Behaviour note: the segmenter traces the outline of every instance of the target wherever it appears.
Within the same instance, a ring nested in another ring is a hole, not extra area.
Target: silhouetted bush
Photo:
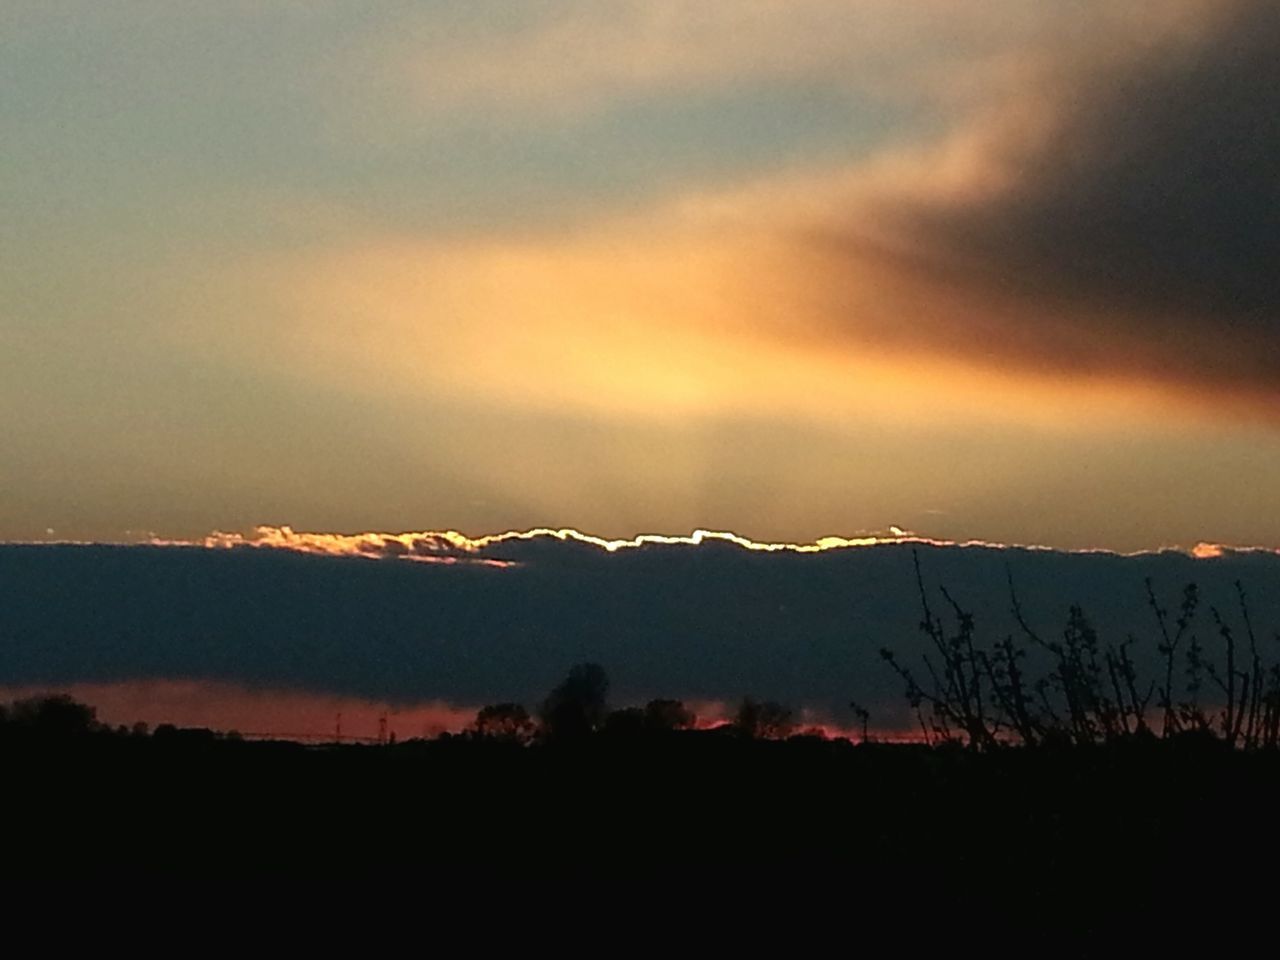
[[[1163,658],[1163,679],[1140,678],[1132,650],[1139,640],[1131,634],[1118,642],[1105,640],[1080,606],[1072,604],[1060,636],[1046,639],[1030,624],[1009,574],[1010,609],[1027,647],[1007,636],[986,648],[977,639],[975,618],[943,586],[937,589],[955,619],[951,630],[933,612],[917,553],[912,552],[922,614],[919,626],[932,647],[923,658],[924,675],[900,662],[893,651],[883,648],[880,654],[905,684],[905,694],[927,741],[937,743],[961,742],[981,751],[1007,743],[1088,745],[1157,739],[1147,717],[1153,699],[1160,712],[1160,738],[1212,735],[1215,724],[1199,699],[1207,677],[1222,696],[1217,714],[1217,734],[1228,747],[1273,748],[1280,744],[1280,667],[1263,663],[1243,584],[1236,582],[1237,604],[1249,649],[1243,650],[1236,629],[1216,607],[1210,608],[1226,664],[1221,666],[1206,652],[1193,629],[1200,596],[1195,583],[1184,586],[1177,619],[1172,624],[1149,579],[1145,584],[1147,601],[1159,632],[1156,648]],[[1049,669],[1033,681],[1028,672],[1028,652],[1036,652]],[[1174,683],[1179,651],[1184,665],[1181,699]]]

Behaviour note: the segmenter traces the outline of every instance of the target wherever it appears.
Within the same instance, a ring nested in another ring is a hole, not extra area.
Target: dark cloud
[[[607,666],[618,702],[640,702],[655,696],[733,702],[748,694],[817,708],[844,722],[850,698],[875,705],[878,723],[901,713],[900,689],[876,653],[885,644],[908,654],[922,649],[910,545],[890,544],[807,553],[753,551],[725,543],[644,546],[612,552],[578,543],[539,538],[491,545],[484,553],[517,565],[437,564],[310,555],[281,549],[43,545],[0,546],[0,686],[58,685],[160,678],[222,681],[268,689],[308,691],[408,704],[440,699],[463,705],[510,700],[536,703],[572,663],[592,660]],[[1254,621],[1264,632],[1280,622],[1280,597],[1263,589],[1280,575],[1280,555],[1253,552],[1200,561],[1178,553],[1136,556],[977,547],[921,546],[925,574],[975,610],[983,637],[992,642],[1012,631],[1004,579],[1010,564],[1032,617],[1047,635],[1060,628],[1070,602],[1083,603],[1109,641],[1134,631],[1149,662],[1157,655],[1141,583],[1149,575],[1172,607],[1184,582],[1198,580],[1207,600],[1229,611],[1238,577],[1255,593]],[[1212,645],[1215,634],[1205,626],[1201,639]]]
[[[1074,60],[1041,77],[1041,86],[1018,102],[1040,104],[1021,126],[1014,122],[984,159],[991,168],[1012,175],[995,193],[909,204],[893,213],[908,238],[907,253],[889,266],[938,283],[949,297],[970,296],[976,317],[936,319],[921,315],[915,332],[949,350],[965,349],[1071,371],[1093,368],[1273,394],[1280,383],[1280,69],[1280,7],[1264,0],[1209,4],[1215,12],[1198,37],[1138,45],[1121,58]],[[835,245],[851,257],[867,258],[865,242],[852,239],[853,232]]]

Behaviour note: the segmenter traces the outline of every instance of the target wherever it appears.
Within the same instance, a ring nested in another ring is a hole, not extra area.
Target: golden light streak
[[[987,159],[995,135],[984,130],[967,133],[939,150],[888,155],[863,168],[685,196],[639,216],[617,217],[566,233],[430,241],[410,235],[354,233],[346,247],[293,254],[254,265],[281,312],[280,348],[290,356],[290,374],[375,397],[456,399],[489,407],[656,421],[731,416],[795,416],[838,428],[851,422],[915,425],[1009,423],[1067,432],[1094,432],[1102,424],[1216,421],[1225,410],[1248,419],[1259,416],[1256,397],[1224,393],[1208,405],[1201,385],[1098,364],[1072,369],[976,348],[1029,332],[1028,304],[920,274],[900,247],[917,242],[894,220],[892,199],[971,204],[1004,181]],[[832,229],[830,210],[840,210],[868,235],[868,255],[837,255],[813,241],[814,233]],[[274,352],[257,351],[243,360],[277,368]],[[1115,324],[1117,350],[1138,350]],[[261,345],[258,328],[245,341]]]
[[[501,568],[517,565],[511,561],[473,556],[488,548],[508,542],[547,539],[584,544],[612,553],[652,545],[698,545],[720,541],[750,551],[812,553],[828,550],[896,542],[905,538],[893,535],[849,538],[829,536],[807,544],[760,542],[729,532],[698,529],[685,536],[642,534],[629,539],[605,539],[570,528],[537,528],[471,538],[456,531],[345,534],[298,532],[287,526],[257,526],[249,535],[217,531],[200,541],[151,540],[152,545],[195,545],[213,549],[255,548],[282,549],[305,553],[332,556],[386,557],[437,563],[473,562]]]
[[[210,549],[277,549],[322,556],[404,560],[444,564],[472,564],[501,569],[521,566],[519,561],[490,556],[486,552],[510,542],[528,542],[542,539],[585,545],[611,554],[653,546],[699,546],[722,544],[753,552],[811,554],[892,544],[911,544],[925,546],[1128,556],[1142,556],[1176,551],[1198,559],[1216,559],[1235,553],[1263,552],[1280,554],[1280,550],[1262,547],[1238,547],[1201,542],[1189,547],[1173,546],[1127,553],[1099,548],[1065,550],[1039,545],[1013,544],[981,540],[950,540],[926,536],[894,525],[884,532],[852,537],[825,536],[806,543],[759,541],[731,532],[697,529],[686,535],[641,534],[631,538],[608,539],[570,528],[538,528],[472,537],[453,530],[392,533],[366,532],[351,534],[295,531],[291,526],[260,525],[248,533],[216,531],[198,541],[152,539],[146,542],[155,546],[200,547]]]

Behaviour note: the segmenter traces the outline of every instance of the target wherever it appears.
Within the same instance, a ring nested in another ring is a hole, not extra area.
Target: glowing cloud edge
[[[288,525],[258,525],[249,534],[218,531],[196,541],[150,538],[148,545],[197,547],[209,549],[276,549],[314,555],[376,559],[402,559],[420,563],[461,564],[506,568],[521,565],[519,561],[482,555],[487,550],[509,542],[549,540],[582,545],[611,553],[653,546],[700,546],[715,542],[754,552],[807,554],[893,544],[916,544],[934,547],[1013,549],[1064,553],[1139,556],[1175,551],[1199,560],[1209,560],[1240,553],[1280,553],[1272,548],[1232,546],[1202,541],[1190,547],[1172,546],[1126,553],[1100,548],[1064,550],[1042,545],[1009,544],[982,540],[959,541],[929,537],[892,525],[887,531],[852,537],[825,536],[808,543],[757,541],[732,532],[696,529],[687,535],[640,534],[632,538],[608,539],[574,529],[542,527],[471,537],[454,530],[409,532],[364,532],[358,533],[298,532]]]

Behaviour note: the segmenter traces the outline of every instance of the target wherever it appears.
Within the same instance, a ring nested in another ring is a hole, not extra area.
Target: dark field
[[[21,826],[11,834],[10,860],[148,865],[187,871],[218,867],[296,869],[328,864],[541,863],[588,873],[673,862],[733,863],[792,861],[836,866],[847,879],[966,875],[1048,890],[1077,876],[1102,884],[1168,872],[1205,876],[1271,862],[1280,792],[1280,754],[1226,750],[1220,742],[1197,738],[1085,748],[1010,748],[978,754],[957,748],[852,743],[795,737],[784,741],[751,740],[723,731],[685,731],[629,737],[598,735],[574,744],[523,745],[459,738],[376,746],[308,747],[293,743],[237,741],[202,731],[167,731],[150,736],[98,733],[64,739],[8,733],[0,748],[7,822]]]

